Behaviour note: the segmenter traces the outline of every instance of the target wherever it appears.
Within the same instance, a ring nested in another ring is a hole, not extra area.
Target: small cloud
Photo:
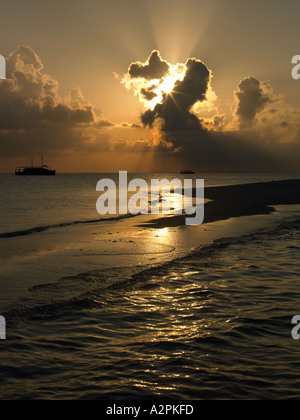
[[[238,90],[234,93],[237,99],[236,116],[238,120],[240,128],[249,128],[254,124],[257,113],[263,110],[266,105],[272,101],[272,99],[269,93],[269,85],[260,81],[253,77],[247,77],[240,82],[238,86]]]
[[[141,126],[135,123],[131,123],[123,122],[120,126],[124,128],[141,128]]]
[[[159,79],[163,77],[168,73],[169,69],[169,65],[166,61],[161,58],[159,51],[154,50],[151,54],[146,63],[137,62],[130,65],[128,72],[131,78],[144,78],[148,80]]]
[[[116,125],[116,124],[108,120],[102,120],[98,121],[95,125],[96,127],[101,128],[108,128],[115,127]]]
[[[154,88],[153,87],[147,88],[149,89],[142,88],[140,92],[141,92],[141,94],[146,100],[150,102],[155,98],[157,97],[157,93],[154,92],[155,85]]]

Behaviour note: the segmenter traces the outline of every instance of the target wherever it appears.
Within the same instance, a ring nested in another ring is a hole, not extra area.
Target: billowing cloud
[[[212,70],[199,59],[190,58],[184,63],[171,64],[164,60],[158,51],[153,51],[145,62],[132,63],[124,76],[119,78],[122,84],[136,95],[144,108],[141,115],[141,122],[113,122],[108,119],[86,99],[79,88],[72,89],[66,96],[59,95],[59,83],[45,71],[41,58],[29,47],[21,46],[7,58],[7,80],[0,80],[0,154],[1,158],[49,154],[69,156],[74,153],[80,156],[88,153],[94,157],[103,152],[108,162],[113,153],[112,166],[114,170],[118,169],[115,162],[133,163],[126,155],[143,155],[142,164],[137,170],[143,170],[147,153],[149,161],[159,170],[157,162],[161,162],[161,169],[165,169],[170,162],[179,162],[180,167],[206,171],[249,171],[298,170],[300,158],[300,111],[285,104],[284,97],[275,93],[270,84],[251,76],[239,81],[231,103],[223,104],[214,91]]]
[[[270,87],[268,84],[260,82],[260,81],[253,77],[247,77],[240,82],[238,86],[238,90],[234,93],[237,99],[237,105],[236,114],[241,128],[246,128],[251,127],[255,120],[256,114],[263,110],[266,105],[271,102],[271,98],[269,92]]]
[[[75,87],[66,97],[61,97],[58,92],[59,83],[44,71],[44,67],[40,58],[29,46],[19,46],[16,51],[9,55],[7,59],[7,80],[0,80],[0,153],[2,157],[14,155],[22,156],[28,154],[47,153],[51,151],[74,149],[79,150],[93,148],[97,145],[100,151],[108,147],[108,134],[102,130],[114,124],[96,115],[93,105],[86,101],[80,89]]]
[[[252,76],[244,78],[237,86],[232,104],[221,104],[212,87],[212,71],[200,60],[191,57],[186,63],[168,64],[168,71],[158,80],[142,77],[135,79],[128,73],[123,76],[122,83],[138,97],[145,108],[140,120],[144,126],[150,128],[156,137],[156,152],[159,154],[164,152],[170,156],[176,155],[183,166],[198,170],[233,171],[258,171],[285,170],[298,167],[295,156],[300,157],[300,111],[286,106],[282,95],[276,95],[269,83],[261,81]]]
[[[7,67],[8,71],[7,80],[2,81],[0,88],[0,129],[7,129],[12,127],[27,128],[38,123],[65,124],[72,124],[70,125],[95,122],[95,118],[92,106],[85,101],[82,94],[78,88],[71,91],[69,98],[61,99],[58,94],[58,82],[48,75],[42,72],[43,66],[39,58],[31,48],[22,46],[7,58]]]
[[[162,103],[157,104],[153,110],[147,110],[141,117],[143,124],[151,127],[157,119],[162,120],[162,130],[166,132],[177,130],[182,130],[193,129],[201,126],[201,122],[191,111],[192,106],[199,102],[206,100],[206,93],[211,80],[211,72],[203,62],[195,59],[189,59],[186,64],[186,70],[184,78],[175,82],[174,87],[170,93],[163,93],[163,98]]]
[[[149,80],[156,79],[160,79],[168,73],[169,69],[169,65],[166,61],[162,60],[159,52],[155,50],[151,54],[149,58],[146,63],[137,62],[131,64],[128,72],[131,78],[144,78]]]
[[[156,105],[162,103],[164,93],[168,93],[172,91],[177,81],[182,80],[184,77],[186,70],[185,65],[181,64],[173,65],[162,59],[159,52],[155,50],[150,55],[148,59],[145,63],[132,63],[129,68],[127,73],[121,78],[121,82],[127,89],[132,91],[147,108],[154,109]]]

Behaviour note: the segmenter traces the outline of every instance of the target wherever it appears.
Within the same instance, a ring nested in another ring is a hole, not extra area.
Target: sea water
[[[96,210],[96,204],[99,194],[96,190],[96,186],[99,180],[109,178],[118,184],[119,174],[59,174],[54,177],[16,177],[11,174],[0,174],[0,237],[8,233],[17,235],[23,232],[34,233],[48,227],[76,223],[84,221],[92,221],[105,218],[105,216],[100,217]],[[128,181],[137,178],[143,179],[150,184],[151,179],[160,179],[165,178],[169,180],[179,178],[182,182],[186,179],[205,179],[205,187],[229,185],[237,185],[258,182],[263,182],[286,179],[296,179],[300,176],[293,174],[202,174],[190,175],[168,174],[129,174]]]
[[[298,286],[300,275],[300,216],[294,215],[278,222],[272,226],[240,237],[220,239],[208,246],[197,248],[186,256],[156,267],[144,268],[124,279],[122,269],[113,269],[95,279],[95,273],[80,273],[67,283],[71,287],[78,281],[99,281],[99,287],[68,301],[47,303],[47,294],[52,297],[56,285],[37,285],[32,291],[43,296],[42,304],[22,311],[17,308],[6,315],[9,334],[6,341],[1,341],[0,378],[0,398],[25,399],[145,399],[149,398],[194,399],[298,399],[300,395],[299,341],[292,339],[292,318],[300,313],[300,294]],[[13,222],[13,217],[7,216],[11,223],[8,229],[2,219],[2,232],[14,232],[36,226],[74,220],[74,215],[60,212],[49,199],[48,205],[60,214],[60,218],[46,211],[30,221]],[[88,218],[83,208],[87,203],[77,207],[76,219]],[[25,201],[22,208],[27,214],[36,212],[36,207]],[[75,194],[75,179],[81,179],[78,175],[64,177],[73,180]],[[114,278],[113,282],[104,283],[104,276]],[[59,203],[59,198],[53,193],[52,197]],[[42,199],[41,206],[48,207]],[[94,179],[90,174],[85,178]],[[226,182],[234,183],[232,178]]]

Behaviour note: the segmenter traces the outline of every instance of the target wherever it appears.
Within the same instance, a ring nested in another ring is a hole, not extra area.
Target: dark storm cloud
[[[271,102],[271,99],[265,91],[266,84],[261,83],[260,81],[253,77],[248,77],[243,79],[238,86],[238,91],[234,92],[238,101],[236,112],[236,115],[238,119],[240,124],[240,128],[248,128],[254,123],[257,113],[263,110],[267,103]]]
[[[144,78],[148,80],[156,79],[160,79],[168,73],[169,69],[169,64],[161,58],[159,51],[153,51],[150,56],[148,60],[145,64],[138,62],[131,64],[129,70],[129,74],[131,78]]]
[[[194,59],[189,59],[186,64],[186,72],[183,81],[177,81],[171,94],[163,94],[163,101],[155,106],[154,110],[147,110],[141,117],[142,123],[146,126],[152,127],[154,123],[157,119],[162,121],[162,130],[167,133],[171,131],[178,130],[202,129],[201,121],[191,112],[192,106],[198,101],[202,102],[206,99],[206,95],[211,79],[211,73],[207,66],[202,61]]]

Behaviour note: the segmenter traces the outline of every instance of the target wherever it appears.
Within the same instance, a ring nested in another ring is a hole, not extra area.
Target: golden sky
[[[1,1],[0,53],[7,58],[7,80],[0,80],[0,172],[11,172],[17,166],[29,163],[30,157],[44,155],[48,163],[60,172],[116,172],[124,169],[133,172],[174,171],[189,167],[200,171],[299,171],[300,145],[300,111],[299,104],[300,82],[291,79],[292,57],[300,53],[299,40],[300,31],[298,22],[300,6],[297,0],[212,0],[208,2],[200,0],[55,0],[51,1],[25,0]]]

